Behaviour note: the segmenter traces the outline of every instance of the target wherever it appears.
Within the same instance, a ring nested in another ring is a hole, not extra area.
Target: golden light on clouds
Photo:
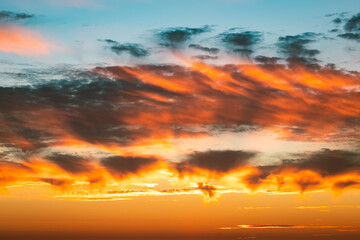
[[[284,239],[336,239],[356,240],[360,233],[360,152],[359,148],[360,112],[360,74],[353,54],[356,50],[355,43],[360,41],[360,15],[343,12],[326,15],[332,28],[318,33],[309,31],[291,36],[280,32],[214,25],[167,27],[148,22],[149,26],[157,26],[132,42],[134,30],[128,14],[143,14],[135,23],[149,15],[156,17],[168,13],[159,7],[153,10],[151,1],[144,4],[151,9],[150,14],[128,7],[141,2],[133,1],[112,4],[83,1],[73,4],[53,4],[47,0],[35,4],[5,1],[8,9],[16,9],[23,5],[28,11],[0,10],[0,239],[143,239]],[[336,51],[343,51],[343,58],[332,58]],[[236,1],[229,3],[222,2],[219,8],[240,3]],[[343,48],[329,48],[327,52],[322,49],[329,45]],[[55,47],[48,39],[55,39],[59,47]],[[184,12],[179,5],[172,3],[179,12]],[[244,4],[263,4],[261,0]],[[177,25],[169,18],[169,25]]]

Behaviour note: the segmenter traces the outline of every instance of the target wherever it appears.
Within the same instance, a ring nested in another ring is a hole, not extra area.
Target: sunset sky
[[[355,0],[126,0],[0,0],[0,239],[184,239],[353,240],[360,238],[360,1]]]

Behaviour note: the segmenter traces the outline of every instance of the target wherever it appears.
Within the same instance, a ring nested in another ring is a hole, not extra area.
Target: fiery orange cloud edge
[[[44,143],[46,147],[65,147],[75,150],[77,146],[94,147],[110,153],[114,157],[102,162],[95,158],[86,160],[79,158],[69,163],[74,165],[70,171],[65,158],[58,160],[47,159],[40,156],[30,156],[25,162],[4,161],[0,162],[0,184],[6,188],[14,186],[38,183],[56,186],[62,191],[56,197],[78,200],[108,200],[141,195],[189,194],[203,194],[207,198],[211,198],[219,193],[234,192],[260,192],[272,194],[330,190],[337,192],[347,189],[360,189],[359,166],[348,166],[342,171],[334,173],[324,173],[318,168],[314,169],[310,166],[300,166],[291,162],[273,166],[254,166],[245,162],[234,163],[231,168],[219,170],[212,167],[205,167],[199,162],[176,162],[142,154],[141,149],[159,143],[171,147],[171,140],[180,137],[193,138],[210,135],[205,131],[175,131],[169,127],[175,125],[191,128],[205,125],[220,124],[230,128],[237,124],[247,123],[276,132],[281,139],[324,141],[331,139],[356,139],[358,126],[349,120],[357,118],[360,114],[358,107],[360,99],[358,95],[359,75],[328,69],[313,71],[300,66],[290,69],[279,66],[237,65],[215,66],[199,62],[186,62],[188,67],[171,66],[164,70],[160,67],[148,66],[125,67],[119,66],[93,69],[93,73],[130,84],[140,81],[150,88],[161,89],[156,91],[136,88],[118,93],[126,94],[130,100],[140,99],[146,106],[139,109],[128,107],[128,114],[115,117],[114,121],[126,124],[132,133],[141,127],[148,130],[147,134],[134,134],[135,140],[126,146],[112,142],[106,143],[90,142],[76,134],[66,125],[67,118],[75,117],[82,120],[82,115],[70,115],[62,110],[46,108],[24,109],[30,114],[18,117],[34,129],[51,132],[57,139]],[[28,149],[36,149],[37,145],[13,131],[7,138],[13,145]],[[158,180],[167,180],[167,187],[158,186]],[[127,160],[125,170],[115,163]],[[125,149],[129,147],[138,147],[138,152],[130,152]],[[109,103],[117,104],[118,99],[113,99],[109,96]],[[130,161],[138,161],[140,166],[132,166]],[[254,101],[255,105],[245,106],[249,100]],[[2,127],[10,126],[4,120]]]
[[[156,90],[140,89],[134,89],[119,91],[119,95],[124,94],[125,102],[120,99],[112,99],[110,95],[108,100],[110,104],[124,104],[124,110],[119,110],[118,115],[109,115],[114,122],[127,125],[129,133],[133,135],[134,141],[133,145],[146,145],[157,142],[166,144],[166,140],[178,137],[189,137],[209,135],[205,126],[219,125],[225,131],[240,125],[248,125],[273,131],[282,139],[301,141],[330,141],[335,140],[353,141],[357,139],[358,135],[356,119],[360,114],[357,106],[360,100],[358,96],[359,80],[359,75],[328,69],[323,69],[317,72],[307,70],[299,66],[294,69],[286,69],[282,67],[268,68],[255,65],[232,65],[220,67],[195,62],[188,68],[172,66],[162,67],[151,66],[94,68],[94,72],[116,81],[132,84],[136,84],[140,81],[147,86]],[[39,131],[45,130],[58,137],[58,141],[52,145],[83,144],[84,140],[75,135],[66,123],[67,118],[75,118],[92,128],[92,122],[87,122],[82,115],[75,113],[71,116],[62,109],[32,106],[34,108],[22,110],[29,113],[25,116],[19,116],[20,120]],[[18,135],[12,133],[8,138],[10,142],[21,147],[34,148],[33,143]],[[97,147],[119,149],[119,145],[115,143],[104,143],[98,142]],[[140,107],[131,106],[137,100]],[[0,124],[5,127],[10,125],[5,121]],[[174,125],[180,126],[179,130],[171,129]],[[102,121],[106,124],[106,120],[97,119],[98,123]],[[90,115],[95,118],[99,116]]]
[[[219,172],[195,167],[189,172],[179,173],[174,164],[159,160],[145,165],[133,172],[119,173],[112,171],[92,162],[92,169],[85,172],[71,173],[56,165],[40,159],[35,159],[21,165],[14,163],[1,163],[0,174],[0,186],[7,188],[50,184],[56,188],[54,198],[91,201],[112,200],[121,200],[138,196],[153,196],[187,194],[202,194],[206,200],[216,200],[223,193],[235,193],[296,194],[308,192],[326,191],[330,190],[337,194],[345,190],[360,189],[360,171],[351,171],[332,176],[322,176],[318,172],[310,170],[300,170],[290,166],[278,166],[276,170],[264,177],[261,168],[254,166],[242,166],[228,172]],[[164,186],[159,185],[159,180],[166,180],[168,184]]]
[[[359,86],[359,76],[333,71],[329,69],[324,69],[317,72],[306,69],[300,66],[290,69],[279,67],[273,67],[267,68],[252,64],[245,65],[212,66],[204,63],[186,61],[188,68],[180,71],[178,75],[167,75],[161,68],[155,69],[146,66],[137,68],[121,67],[95,68],[95,71],[106,76],[127,81],[134,81],[134,77],[150,85],[159,87],[165,90],[179,94],[177,98],[165,98],[155,94],[145,94],[145,97],[156,102],[175,103],[179,101],[178,106],[192,106],[179,111],[175,108],[170,109],[165,106],[158,111],[151,109],[143,111],[135,118],[124,119],[128,124],[140,124],[152,127],[162,124],[177,123],[181,125],[194,124],[215,124],[221,122],[228,124],[240,122],[248,122],[265,128],[269,127],[285,139],[308,140],[312,141],[330,139],[336,134],[343,138],[347,137],[347,131],[336,131],[347,126],[342,126],[347,118],[355,118],[359,115],[359,111],[356,107],[359,101],[357,93]],[[260,102],[260,106],[246,106],[241,98]],[[294,134],[291,126],[297,126],[300,130],[304,130],[308,133],[302,136]],[[348,129],[349,133],[355,137],[356,125],[352,129]],[[269,95],[261,95],[263,90],[270,91]],[[333,118],[331,122],[325,121],[329,115]],[[143,92],[134,92],[138,96],[144,96]],[[271,94],[271,90],[279,92],[283,94]],[[354,94],[345,98],[343,94]],[[238,109],[233,107],[239,105]]]

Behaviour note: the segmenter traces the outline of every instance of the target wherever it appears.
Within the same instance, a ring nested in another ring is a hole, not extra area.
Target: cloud
[[[338,24],[342,23],[343,20],[340,18],[338,17],[332,20],[332,22],[336,24]]]
[[[17,180],[46,182],[55,186],[68,186],[79,180],[107,185],[108,181],[120,181],[131,175],[139,176],[157,167],[162,161],[156,156],[148,156],[142,151],[155,150],[162,153],[174,148],[174,142],[190,137],[195,142],[197,137],[210,136],[216,138],[218,134],[261,130],[270,131],[283,140],[326,142],[358,141],[359,115],[359,72],[340,70],[335,67],[321,67],[317,58],[319,50],[310,48],[310,44],[315,43],[319,35],[315,33],[304,33],[299,35],[279,37],[278,44],[279,50],[296,69],[277,63],[281,58],[256,55],[254,64],[242,64],[212,65],[197,61],[187,61],[186,66],[166,64],[150,64],[130,66],[109,66],[97,67],[91,70],[66,68],[37,69],[31,72],[5,74],[21,79],[31,78],[28,86],[0,87],[0,143],[2,147],[14,149],[14,152],[2,152],[1,172],[0,181],[4,183]],[[212,150],[188,154],[183,161],[174,163],[169,159],[170,169],[161,169],[174,176],[194,177],[197,187],[179,189],[172,192],[202,192],[210,198],[218,191],[241,191],[240,187],[253,190],[273,192],[282,191],[303,191],[323,189],[354,189],[359,187],[359,154],[355,151],[323,149],[315,152],[293,155],[284,164],[265,166],[251,166],[249,161],[257,156],[255,152],[243,150]],[[212,30],[207,26],[200,28],[171,28],[155,33],[160,45],[167,47],[171,50],[187,46],[192,52],[202,53],[192,58],[203,60],[215,60],[221,48],[191,43],[192,39]],[[47,43],[41,48],[42,39],[40,35],[22,28],[5,25],[0,30],[0,50],[27,55],[47,53]],[[218,36],[224,47],[233,53],[248,57],[252,55],[263,38],[262,32],[231,30]],[[101,41],[107,49],[118,55],[127,54],[137,58],[150,55],[150,50],[140,44],[123,43],[108,39]],[[345,22],[343,37],[357,39],[359,34],[357,14]],[[236,179],[236,184],[223,186],[200,182],[203,173],[210,178],[214,176],[221,181],[229,174]],[[3,12],[1,21],[17,23],[22,19],[30,19],[34,16]],[[85,158],[76,154],[80,147],[102,156]],[[39,154],[58,147],[67,149],[70,153]],[[316,69],[308,69],[307,65],[317,65]],[[71,179],[63,179],[64,170]],[[151,194],[160,194],[156,190],[151,189]],[[173,191],[165,188],[164,193]]]
[[[64,179],[50,178],[40,178],[41,181],[47,183],[48,183],[54,186],[64,188],[71,186],[73,183],[73,181],[68,179]]]
[[[35,15],[33,14],[21,13],[17,13],[9,11],[0,11],[0,24],[17,22],[19,21],[31,19],[35,17]]]
[[[106,43],[111,46],[107,47],[104,47],[109,49],[113,52],[118,55],[120,55],[124,53],[127,53],[132,56],[137,57],[145,57],[149,55],[151,55],[150,54],[149,50],[145,49],[141,44],[131,43],[120,43],[116,41],[108,39],[104,39],[106,40],[98,40]]]
[[[353,16],[345,23],[344,28],[345,31],[349,32],[356,31],[354,32],[360,31],[360,13],[357,14]]]
[[[5,186],[9,186],[18,181],[22,181],[25,179],[31,178],[32,174],[34,173],[32,168],[27,166],[20,162],[14,162],[14,159],[8,160],[3,160],[3,156],[0,159],[0,187]]]
[[[242,229],[246,228],[257,229],[313,229],[332,228],[340,228],[344,227],[344,226],[315,225],[298,225],[280,224],[241,224],[243,225],[238,225],[235,227],[222,227],[218,229],[229,230]],[[357,228],[354,226],[347,226],[345,227],[351,228]]]
[[[312,153],[304,158],[305,159],[301,159],[289,160],[285,161],[285,167],[295,167],[298,171],[303,170],[310,170],[318,173],[324,177],[333,176],[350,172],[354,171],[360,173],[360,153],[351,151],[322,149],[322,150]]]
[[[277,225],[271,224],[272,225],[258,224],[252,224],[250,225],[238,225],[238,228],[272,228],[270,229],[277,228],[296,228],[300,226],[292,225],[284,225],[286,224],[281,225]]]
[[[187,156],[187,159],[181,162],[176,163],[175,166],[176,170],[181,174],[188,173],[193,173],[198,169],[207,170],[211,172],[215,172],[221,174],[227,173],[247,164],[249,159],[253,158],[256,154],[252,152],[226,150],[220,151],[211,150],[206,152],[195,152]]]
[[[261,64],[263,64],[271,66],[276,65],[277,63],[280,59],[281,58],[275,57],[269,57],[261,55],[259,55],[254,58],[255,61]]]
[[[116,176],[123,178],[129,175],[134,174],[138,174],[143,171],[148,170],[157,163],[159,162],[159,160],[155,158],[151,157],[146,157],[118,156],[110,156],[112,157],[108,157],[101,160],[101,164],[111,173]]]
[[[274,166],[257,166],[255,171],[252,172],[242,178],[242,180],[246,185],[252,189],[255,189],[262,184],[263,184],[264,180],[266,180],[268,176],[270,176],[276,167]]]
[[[290,35],[283,37],[278,37],[278,47],[280,48],[280,52],[285,55],[290,63],[294,63],[308,65],[313,64],[317,62],[316,56],[321,52],[316,49],[307,49],[307,45],[316,41],[316,36],[320,35],[312,32],[307,32],[302,34],[291,36]]]
[[[206,196],[210,198],[212,198],[214,196],[216,189],[214,186],[208,184],[202,183],[198,183],[198,187],[205,195]]]
[[[253,131],[255,129],[264,129],[275,131],[280,138],[305,141],[357,139],[359,134],[350,130],[359,126],[358,113],[354,110],[359,101],[356,91],[348,91],[353,86],[356,90],[358,73],[349,73],[342,70],[323,68],[315,71],[306,69],[287,69],[280,65],[241,65],[213,66],[197,62],[189,67],[170,65],[152,65],[99,67],[89,71],[68,69],[58,76],[57,69],[46,69],[37,71],[37,75],[15,75],[24,81],[28,76],[34,79],[42,79],[42,71],[54,76],[57,80],[38,83],[31,86],[0,87],[0,124],[2,128],[0,132],[1,143],[30,150],[76,141],[91,145],[112,146],[129,146],[156,139],[204,136],[212,136],[225,132]],[[332,121],[327,121],[330,114]]]
[[[224,33],[221,35],[222,39],[223,42],[229,44],[230,46],[237,47],[241,47],[246,48],[258,43],[261,41],[262,33],[253,31],[243,31],[245,32],[235,33]]]
[[[33,170],[29,167],[24,165],[24,164],[16,162],[10,161],[8,161],[0,160],[0,163],[1,169],[6,169],[4,168],[11,169],[19,169],[28,171],[32,171]],[[10,169],[9,171],[11,171]]]
[[[360,181],[350,180],[346,181],[340,181],[335,183],[333,187],[333,188],[343,190],[341,189],[352,188],[356,188],[360,189]]]
[[[284,160],[282,164],[265,166],[252,165],[248,162],[253,156],[254,152],[234,151],[210,151],[190,154],[185,161],[175,163],[163,161],[156,157],[142,156],[118,156],[114,155],[101,158],[97,162],[94,158],[90,160],[80,157],[63,153],[53,153],[43,158],[36,154],[25,161],[20,162],[0,161],[0,182],[2,186],[8,186],[14,183],[22,184],[24,181],[36,183],[40,181],[62,188],[72,187],[79,180],[83,183],[82,187],[91,185],[95,190],[102,190],[107,184],[116,181],[125,181],[129,176],[145,177],[144,179],[151,177],[152,182],[163,179],[161,172],[171,173],[173,182],[186,180],[188,184],[192,181],[196,181],[198,186],[156,189],[157,184],[137,184],[137,189],[124,190],[112,192],[110,198],[124,196],[175,194],[196,194],[203,193],[205,197],[212,198],[218,193],[257,191],[273,194],[285,192],[292,193],[316,190],[330,190],[337,191],[347,189],[359,189],[360,185],[359,179],[360,169],[358,157],[360,153],[341,150],[323,150],[309,153],[297,154],[298,159]],[[48,162],[54,163],[68,173],[68,178],[64,178],[64,172],[60,171]],[[217,187],[204,181],[217,181]],[[334,170],[334,164],[339,166],[339,170]],[[146,186],[146,194],[142,189]],[[157,170],[155,175],[150,172]]]
[[[208,47],[205,47],[198,44],[191,44],[187,47],[194,49],[206,52],[210,54],[215,54],[219,53],[220,49],[219,48],[211,47],[212,48]]]
[[[248,56],[253,53],[253,48],[254,46],[262,41],[263,34],[261,32],[253,31],[245,31],[241,32],[226,32],[219,35],[219,36],[221,40],[226,46],[226,47],[230,49],[234,52],[244,56]]]
[[[217,56],[203,55],[198,55],[191,57],[199,60],[215,60],[219,58]]]
[[[36,69],[35,73],[10,75],[25,80],[29,78],[39,80],[27,86],[0,87],[0,145],[8,150],[0,156],[4,160],[17,161],[30,168],[33,172],[19,168],[11,174],[4,170],[2,179],[19,179],[15,176],[18,172],[21,180],[48,178],[63,179],[64,172],[74,180],[105,183],[122,180],[133,175],[142,176],[159,167],[163,162],[155,155],[157,150],[161,154],[176,147],[174,142],[188,138],[194,141],[199,137],[216,137],[223,133],[263,130],[272,132],[282,139],[313,142],[320,141],[358,141],[359,135],[356,130],[359,126],[357,107],[359,103],[358,92],[359,73],[331,68],[320,68],[315,70],[301,67],[291,68],[278,64],[214,65],[189,61],[188,66],[170,65],[146,65],[99,67],[90,70],[46,68]],[[334,150],[324,149],[320,151],[291,155],[283,164],[266,166],[252,166],[249,161],[258,156],[255,152],[245,150],[212,150],[188,154],[179,163],[168,159],[170,167],[162,168],[181,179],[192,178],[196,182],[209,182],[196,191],[219,192],[228,188],[247,191],[307,191],[323,189],[358,188],[359,156],[356,151]],[[212,187],[214,183],[205,178],[225,179],[228,174],[236,179],[236,184]],[[86,159],[76,152],[83,148],[96,154]],[[66,153],[51,148],[67,149]]]
[[[348,12],[340,12],[342,13],[338,13],[328,14],[324,16],[334,18],[331,20],[331,24],[332,23],[336,26],[338,26],[343,23],[347,21],[349,19],[347,18]]]
[[[343,189],[350,186],[358,186],[358,182],[357,177],[360,173],[360,153],[355,151],[336,150],[322,149],[322,150],[301,154],[297,154],[298,159],[284,159],[281,165],[258,166],[254,166],[254,169],[247,175],[242,178],[243,182],[252,189],[256,189],[264,184],[272,178],[276,178],[278,186],[280,187],[284,184],[283,177],[292,178],[292,180],[287,180],[287,181],[297,185],[302,192],[310,189],[323,188],[326,181],[326,179],[334,179],[349,175],[355,174],[355,179],[335,181],[331,180],[330,183],[335,189]]]
[[[67,154],[56,153],[52,153],[52,154],[46,157],[46,159],[54,163],[66,171],[70,173],[75,174],[90,172],[92,169],[90,165],[88,160],[78,156]]]
[[[351,40],[355,40],[360,41],[360,33],[342,33],[344,34],[339,34],[338,36],[345,39]]]
[[[0,45],[0,51],[9,53],[13,53],[23,55],[35,56],[48,54],[50,49],[50,44],[43,40],[42,36],[38,33],[21,27],[9,26],[0,26],[0,36],[1,40]]]
[[[189,28],[187,27],[169,28],[161,31],[157,33],[156,32],[156,37],[160,40],[159,44],[166,47],[173,48],[177,48],[181,46],[186,42],[195,36],[203,33],[210,32],[211,28],[207,25],[200,28]]]
[[[339,37],[350,40],[360,41],[360,13],[359,13],[355,15],[354,15],[349,19],[342,19],[342,22],[345,22],[344,27],[343,26],[345,33],[339,34],[338,35]]]
[[[35,56],[47,54],[49,53],[50,45],[52,45],[46,42],[40,34],[36,32],[23,27],[19,26],[19,24],[24,23],[25,20],[29,20],[35,18],[34,14],[21,13],[17,13],[9,11],[0,11],[0,51],[9,53],[13,53],[21,55]]]

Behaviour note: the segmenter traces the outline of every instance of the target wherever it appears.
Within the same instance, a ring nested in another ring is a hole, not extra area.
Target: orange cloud
[[[1,170],[2,185],[25,181],[34,181],[67,188],[81,184],[102,190],[110,186],[136,179],[141,183],[156,183],[165,179],[172,181],[165,189],[149,188],[158,193],[176,193],[171,189],[186,189],[198,183],[195,193],[201,192],[210,197],[216,193],[229,191],[242,192],[256,191],[273,193],[327,190],[359,189],[359,152],[325,149],[285,161],[281,164],[266,166],[254,166],[248,161],[256,158],[257,152],[242,150],[211,150],[211,145],[208,152],[195,152],[191,149],[176,149],[174,142],[180,138],[217,137],[217,133],[249,131],[256,129],[266,129],[277,133],[279,138],[304,141],[357,140],[360,114],[357,107],[360,103],[358,91],[359,74],[324,68],[313,71],[302,67],[288,68],[283,66],[237,65],[217,66],[188,61],[188,66],[160,65],[120,66],[96,68],[91,71],[78,71],[70,76],[81,75],[80,80],[49,82],[30,87],[0,89],[1,110],[0,127],[0,140],[2,144],[24,156],[4,155],[7,159],[2,168],[16,168],[10,173]],[[176,159],[162,159],[160,152],[177,151]],[[26,168],[7,164],[12,161],[22,163]],[[85,155],[77,154],[80,149],[94,154]],[[56,148],[60,148],[67,153],[54,154]],[[83,81],[82,75],[90,80]]]
[[[287,139],[319,141],[334,138],[358,137],[356,133],[351,130],[356,124],[356,119],[359,115],[359,110],[355,107],[359,102],[357,90],[359,79],[358,74],[328,69],[311,70],[298,66],[291,69],[276,65],[271,68],[255,65],[237,65],[215,66],[194,62],[187,62],[190,66],[186,68],[178,66],[138,66],[133,68],[120,66],[93,69],[98,73],[130,85],[139,82],[144,84],[143,89],[133,89],[125,93],[135,101],[139,99],[144,100],[139,107],[139,111],[133,110],[131,115],[124,116],[123,120],[130,124],[139,124],[150,127],[169,125],[191,126],[220,124],[224,126],[231,126],[245,124],[262,127],[274,131],[282,138]],[[330,115],[333,121],[325,121]],[[148,107],[141,108],[142,104]]]
[[[332,228],[336,229],[341,228],[350,228],[349,231],[359,231],[357,226],[340,226],[332,225],[334,226],[322,225],[286,225],[264,224],[246,224],[242,225],[238,225],[234,227],[222,227],[218,229],[224,230],[228,230],[245,229],[294,229],[323,229]],[[337,230],[340,231],[342,230]]]
[[[48,54],[50,48],[50,44],[44,41],[40,34],[34,31],[29,30],[22,27],[16,26],[0,26],[0,51],[22,55],[27,55],[34,56]]]
[[[171,163],[149,156],[107,156],[100,159],[95,159],[58,153],[47,156],[31,157],[21,163],[6,161],[0,161],[0,186],[4,187],[19,186],[25,186],[30,183],[43,185],[50,184],[60,191],[55,197],[80,200],[112,200],[145,195],[202,194],[206,200],[214,198],[218,199],[219,195],[231,192],[245,193],[258,192],[273,194],[291,193],[292,194],[316,191],[332,191],[336,193],[346,190],[355,190],[360,188],[360,174],[359,163],[343,157],[358,157],[349,152],[324,151],[311,155],[309,159],[296,162],[269,166],[252,166],[246,162],[248,157],[246,152],[220,152],[208,151],[210,152],[191,154],[186,162],[186,171],[179,171],[183,166]],[[337,162],[341,157],[343,162],[333,169],[331,164]],[[168,185],[158,186],[163,180],[169,180]],[[211,159],[209,163],[205,161],[204,157]]]

